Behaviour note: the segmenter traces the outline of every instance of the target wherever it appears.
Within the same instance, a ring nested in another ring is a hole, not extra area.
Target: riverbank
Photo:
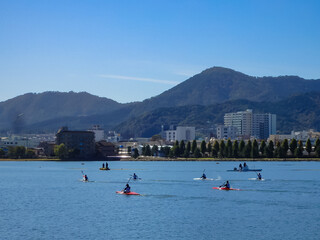
[[[245,162],[264,161],[316,161],[320,161],[320,158],[260,158],[256,159],[248,158],[174,158],[154,157],[140,157],[136,158],[125,158],[118,161],[210,161],[219,162],[230,161]],[[84,162],[91,161],[97,161],[95,160],[63,160],[55,158],[49,158],[51,159],[44,158],[34,159],[36,158],[28,159],[16,159],[0,158],[0,161],[80,161]]]
[[[213,161],[217,162],[228,161],[248,162],[259,161],[320,161],[320,158],[259,158],[255,159],[251,158],[171,158],[151,157],[140,157],[136,158],[129,158],[121,160],[119,161]]]
[[[63,161],[63,160],[56,158],[42,158],[36,159],[38,158],[24,159],[14,159],[4,158],[0,158],[0,161]]]

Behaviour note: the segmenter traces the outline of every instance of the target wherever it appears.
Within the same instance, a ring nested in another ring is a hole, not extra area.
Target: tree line
[[[237,140],[231,141],[230,139],[226,141],[223,140],[219,141],[215,140],[213,143],[209,142],[208,145],[203,139],[199,148],[195,140],[191,142],[177,141],[174,143],[173,147],[165,147],[161,146],[160,148],[156,145],[151,146],[145,144],[142,148],[141,155],[146,156],[159,156],[172,158],[179,157],[187,158],[191,157],[198,158],[204,157],[223,158],[281,158],[294,157],[299,158],[304,157],[303,151],[307,151],[309,158],[313,150],[316,157],[320,157],[320,141],[318,138],[313,147],[309,138],[305,144],[300,140],[293,139],[289,142],[286,138],[282,141],[278,141],[274,144],[273,140],[268,142],[261,140],[260,145],[256,139],[245,142],[244,140],[239,141]],[[138,150],[134,149],[132,156],[136,159],[139,155]]]
[[[0,158],[5,158],[20,159],[35,158],[36,156],[35,152],[31,149],[27,148],[23,146],[9,146],[7,150],[0,148]]]

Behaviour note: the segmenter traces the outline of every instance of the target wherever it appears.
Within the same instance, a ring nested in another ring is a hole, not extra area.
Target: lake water
[[[239,162],[161,162],[109,162],[110,171],[99,171],[102,162],[64,162],[0,162],[0,194],[0,239],[198,239],[320,239],[320,162],[248,162],[249,168],[263,168],[262,175],[265,181],[248,180],[256,177],[256,172],[227,172],[226,170],[239,166]],[[129,196],[116,194],[115,191],[122,189],[133,172],[143,179],[136,181],[130,181],[131,190],[142,194],[142,196]],[[225,180],[229,180],[232,187],[241,189],[243,191],[227,191],[213,190],[212,187],[221,185]],[[208,178],[220,179],[212,181],[196,181],[192,179],[201,176],[204,168]],[[81,169],[88,175],[90,182],[81,182]]]

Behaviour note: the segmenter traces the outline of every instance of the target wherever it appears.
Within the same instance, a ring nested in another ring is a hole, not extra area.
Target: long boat
[[[230,172],[230,171],[235,172],[259,172],[263,170],[261,169],[253,169],[245,168],[239,169],[241,168],[237,169],[239,168],[235,168],[232,170],[226,170]]]

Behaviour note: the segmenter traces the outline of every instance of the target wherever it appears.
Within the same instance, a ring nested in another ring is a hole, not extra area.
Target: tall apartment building
[[[243,138],[247,138],[254,137],[258,139],[267,139],[271,135],[276,133],[276,115],[268,113],[260,114],[253,114],[252,109],[247,109],[246,111],[242,111],[233,113],[229,113],[225,114],[224,119],[224,126],[232,126],[237,128],[237,136]]]
[[[252,120],[253,114],[251,109],[246,109],[248,110],[234,113],[226,113],[224,116],[224,125],[227,126],[232,126],[237,128],[237,136],[240,136],[244,138],[250,138],[250,137],[252,134]]]
[[[253,128],[252,132],[252,136],[258,139],[266,139],[271,135],[277,134],[276,133],[276,115],[274,114],[267,113],[263,114],[253,114],[253,120],[252,118],[253,123],[252,124]]]

